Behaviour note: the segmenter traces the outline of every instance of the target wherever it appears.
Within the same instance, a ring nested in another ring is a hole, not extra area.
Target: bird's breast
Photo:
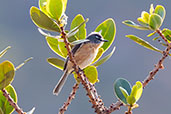
[[[83,44],[77,51],[74,55],[74,58],[77,64],[82,69],[86,67],[92,63],[96,56],[98,52],[99,46],[98,48],[97,44],[93,44],[87,43],[88,44]]]

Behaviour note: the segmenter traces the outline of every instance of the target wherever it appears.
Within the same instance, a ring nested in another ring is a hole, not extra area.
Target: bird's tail
[[[67,79],[68,75],[69,75],[68,70],[65,70],[62,76],[55,87],[53,91],[53,94],[57,96],[59,95],[57,94],[59,94]]]

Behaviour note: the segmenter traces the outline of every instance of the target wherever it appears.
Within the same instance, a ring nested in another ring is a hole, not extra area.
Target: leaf
[[[58,45],[60,47],[58,47],[63,56],[66,58],[68,53],[67,49],[64,47],[66,46],[64,42],[60,42],[59,40]]]
[[[113,19],[111,18],[110,18],[106,20],[99,25],[95,30],[95,32],[100,32],[101,30],[101,34],[105,40],[108,40],[108,42],[104,43],[102,47],[100,47],[104,49],[104,52],[108,49],[113,42],[115,37],[116,29],[115,23]]]
[[[157,14],[151,14],[150,16],[149,25],[152,30],[156,30],[159,29],[162,24],[162,18]]]
[[[150,37],[156,34],[156,31],[153,32],[146,36],[149,37]]]
[[[69,0],[62,0],[63,2],[64,7],[63,5],[64,8],[64,10],[63,8],[64,12],[65,12],[67,5],[67,1]]]
[[[83,70],[85,74],[89,81],[93,84],[99,81],[98,78],[98,73],[96,67],[93,66],[89,66],[87,67]]]
[[[110,54],[109,54],[100,60],[98,61],[94,64],[92,65],[96,67],[102,64],[108,60],[113,54],[115,50],[115,47],[114,47]]]
[[[148,27],[149,25],[148,26],[149,17],[149,13],[148,13],[144,11],[143,12],[142,10],[141,17],[140,17],[136,20],[143,26],[144,26]]]
[[[35,110],[35,107],[33,107],[30,111],[25,114],[33,114]]]
[[[71,30],[75,28],[76,27],[77,27],[82,23],[85,21],[83,16],[80,14],[79,14],[76,16],[75,17],[72,21],[70,28]],[[86,37],[86,27],[85,29],[86,25],[85,22],[78,30],[78,32],[74,35],[79,39],[85,39]]]
[[[48,13],[46,9],[47,7],[47,0],[39,0],[39,7],[41,11],[47,15],[48,15]]]
[[[154,7],[152,3],[150,6],[150,11],[149,9],[150,14],[153,14],[154,12]]]
[[[22,67],[28,62],[34,58],[32,57],[31,57],[27,59],[22,63],[20,64],[15,68],[15,72],[16,71]]]
[[[150,30],[150,28],[148,27],[138,25],[133,22],[134,21],[128,20],[126,20],[122,22],[124,24],[130,27],[131,27],[141,30]]]
[[[128,97],[129,95],[125,89],[121,87],[119,87],[119,88],[126,99]]]
[[[4,50],[0,52],[0,59],[8,50],[9,48],[10,50],[11,46],[8,46],[8,47],[4,49]]]
[[[53,20],[58,20],[58,22],[63,14],[64,14],[65,10],[66,9],[63,9],[67,7],[64,7],[64,2],[62,1],[64,0],[47,0],[47,8],[46,8],[48,13],[50,14],[51,18],[55,19]]]
[[[60,32],[60,29],[58,25],[45,14],[36,7],[32,6],[30,9],[30,14],[31,18],[35,25],[45,30],[53,31],[56,32]]]
[[[0,114],[4,114],[3,110],[0,108]]]
[[[56,58],[48,58],[47,61],[48,63],[57,68],[61,70],[63,70],[64,65],[64,61],[60,59]]]
[[[148,13],[145,11],[144,10],[141,14],[142,19],[147,23],[148,23],[149,19],[149,13]]]
[[[137,102],[141,96],[143,91],[143,86],[141,82],[139,81],[135,82],[137,83],[132,87],[132,90],[130,96],[133,96],[135,98],[135,102]]]
[[[134,35],[126,35],[126,37],[127,37],[134,41],[140,45],[148,49],[162,53],[162,51],[152,45],[146,41]]]
[[[14,110],[14,109],[9,103],[7,99],[3,96],[3,92],[1,90],[0,92],[0,107],[4,113],[5,114],[11,114]],[[15,90],[12,85],[8,85],[5,89],[9,94],[14,101],[16,104],[17,102],[17,95]]]
[[[136,103],[136,100],[134,96],[131,95],[127,97],[127,100],[128,104],[133,105]]]
[[[102,55],[103,55],[104,51],[104,49],[103,48],[99,48],[96,58],[94,59],[92,63],[94,63],[99,60]]]
[[[60,56],[64,58],[65,58],[59,49],[58,44],[58,39],[51,37],[46,37],[46,40],[48,44],[52,51],[53,51]]]
[[[0,90],[4,88],[10,84],[13,80],[14,79],[15,69],[13,64],[9,61],[5,61],[1,63],[0,66]]]
[[[164,20],[166,13],[165,8],[162,6],[161,5],[157,5],[154,11],[154,13],[158,14],[163,20]]]
[[[162,31],[163,34],[169,42],[170,44],[171,40],[171,30],[170,30],[166,28],[165,27]]]
[[[126,91],[128,94],[129,96],[131,93],[131,86],[129,82],[125,79],[121,78],[118,78],[114,83],[114,90],[116,97],[120,100],[125,104],[127,104],[127,102],[126,97],[125,97],[120,89],[121,86],[125,91],[126,89]]]

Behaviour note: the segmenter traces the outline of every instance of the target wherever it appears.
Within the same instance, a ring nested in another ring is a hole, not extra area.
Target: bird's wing
[[[90,41],[89,40],[85,40],[85,41],[75,45],[72,49],[71,51],[73,55],[75,54],[77,50],[81,47],[81,45],[86,43]],[[64,69],[62,70],[65,70],[66,69],[69,58],[70,57],[67,57],[64,65]]]

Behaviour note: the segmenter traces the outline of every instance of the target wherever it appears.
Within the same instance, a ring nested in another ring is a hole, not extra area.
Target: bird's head
[[[105,40],[102,35],[98,32],[93,32],[89,34],[86,39],[87,39],[92,43],[94,43],[99,44],[104,42],[108,42],[108,40]]]

